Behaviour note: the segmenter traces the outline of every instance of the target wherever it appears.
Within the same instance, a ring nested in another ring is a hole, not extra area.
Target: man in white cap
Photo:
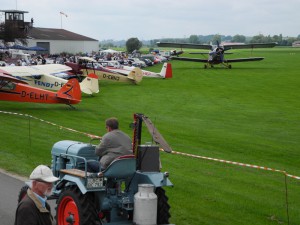
[[[18,205],[16,212],[15,219],[15,225],[53,225],[53,218],[51,214],[50,205],[46,201],[48,196],[52,194],[53,183],[59,179],[54,176],[50,168],[44,165],[38,165],[32,172],[29,178],[30,180],[30,184],[27,193]]]

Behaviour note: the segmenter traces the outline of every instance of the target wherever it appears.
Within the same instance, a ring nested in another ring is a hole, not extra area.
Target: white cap
[[[43,181],[45,182],[52,183],[60,179],[56,177],[54,177],[52,172],[50,168],[44,165],[39,165],[33,170],[29,178],[31,180]]]

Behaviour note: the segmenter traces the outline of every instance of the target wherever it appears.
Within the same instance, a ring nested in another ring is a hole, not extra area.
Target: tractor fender
[[[74,183],[78,187],[82,194],[84,194],[88,191],[84,184],[85,182],[86,181],[82,178],[74,176],[68,175],[64,175],[62,179],[60,179],[60,182],[64,182],[66,181]]]
[[[146,172],[136,171],[135,176],[134,174],[133,182],[131,183],[135,183],[136,186],[138,186],[138,184],[153,184],[155,188],[159,187],[168,186],[173,186],[173,185],[169,179],[167,173],[155,172]]]

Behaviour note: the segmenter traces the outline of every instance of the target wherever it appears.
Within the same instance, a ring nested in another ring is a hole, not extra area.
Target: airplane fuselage
[[[31,86],[41,88],[50,90],[57,91],[65,84],[67,83],[67,80],[53,76],[40,76],[36,75],[38,76],[29,76],[23,77],[25,76],[19,77],[21,76],[14,76],[17,78],[27,83]]]
[[[26,84],[10,82],[0,77],[0,100],[5,101],[29,102],[42,103],[55,104],[53,103],[73,104],[77,104],[81,100],[73,99],[68,99],[70,95],[69,96],[68,91],[65,92],[66,98],[59,98],[57,94],[57,93],[50,91],[32,87]],[[71,90],[71,86],[69,90]]]
[[[209,52],[208,63],[213,64],[219,64],[224,62],[224,49],[218,47]]]

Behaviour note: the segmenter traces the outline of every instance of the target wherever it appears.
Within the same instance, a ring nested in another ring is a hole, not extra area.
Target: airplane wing
[[[164,42],[157,42],[157,46],[160,47],[169,47],[182,48],[199,49],[206,49],[211,50],[212,48],[212,46],[211,45],[203,44],[198,44],[184,43],[180,43]]]
[[[183,57],[171,57],[172,60],[188,61],[195,62],[201,62],[206,63],[209,61],[206,59],[193,58]]]
[[[46,65],[26,66],[12,66],[2,67],[1,70],[5,72],[3,73],[10,74],[16,76],[31,76],[49,74],[53,74],[61,72],[64,72],[72,70],[72,68],[64,65],[58,64],[46,64]]]
[[[199,44],[185,43],[181,43],[163,42],[157,42],[157,46],[160,47],[170,47],[181,48],[200,49],[206,49],[210,50],[214,47],[212,45],[204,44]],[[275,42],[271,42],[269,43],[261,43],[243,44],[224,44],[223,46],[225,50],[231,49],[235,49],[260,48],[271,48],[276,46],[278,44]]]
[[[271,42],[269,43],[260,43],[244,44],[224,44],[223,46],[225,50],[232,49],[244,49],[261,48],[271,48],[276,46],[278,44],[275,42]]]
[[[239,62],[256,61],[260,61],[264,59],[264,57],[253,57],[251,58],[246,58],[230,59],[224,59],[224,63],[232,63]],[[199,62],[206,63],[209,61],[206,59],[193,58],[181,57],[171,57],[172,60],[188,61],[195,62]]]
[[[188,54],[204,54],[208,55],[210,53],[208,52],[191,52]],[[230,52],[229,52],[225,52],[222,54],[234,54]]]
[[[256,61],[260,61],[264,59],[264,57],[253,57],[251,58],[246,58],[230,59],[224,60],[224,63],[230,63],[241,62]]]
[[[79,57],[78,59],[82,61],[92,62],[96,62],[94,63],[98,62],[94,59],[90,57]]]
[[[10,81],[16,83],[18,83],[27,84],[27,83],[16,78],[12,76],[4,74],[0,72],[0,89],[1,87],[1,81]]]

